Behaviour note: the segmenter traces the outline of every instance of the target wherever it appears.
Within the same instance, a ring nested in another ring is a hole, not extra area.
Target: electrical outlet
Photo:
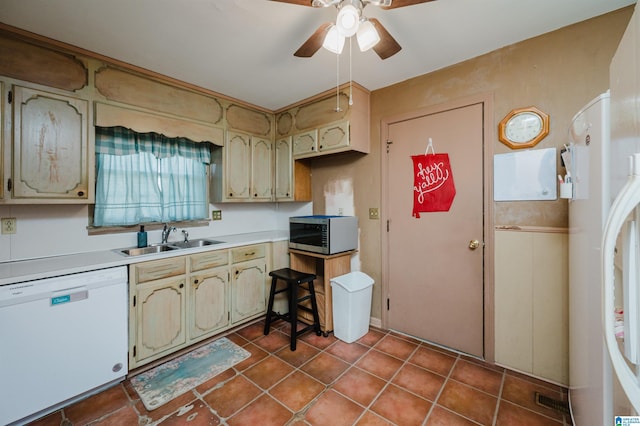
[[[222,214],[221,210],[212,210],[212,220],[222,220]]]
[[[379,212],[378,208],[369,208],[369,219],[379,219]]]
[[[1,221],[2,226],[1,231],[2,234],[15,234],[16,232],[16,218],[2,218]]]
[[[338,208],[338,214],[339,216],[343,216],[344,212],[343,208]]]

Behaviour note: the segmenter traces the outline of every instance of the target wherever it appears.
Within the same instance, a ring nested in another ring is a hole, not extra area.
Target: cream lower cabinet
[[[129,268],[130,315],[129,336],[130,345],[129,358],[130,370],[168,355],[180,349],[213,336],[233,326],[266,314],[266,283],[269,258],[267,244],[257,244],[230,249],[207,251],[195,254],[133,264]]]
[[[186,264],[184,258],[173,258],[156,261],[147,262],[130,266],[130,346],[129,359],[130,367],[134,367],[166,355],[183,346],[186,342]]]
[[[189,342],[194,342],[210,336],[223,329],[229,325],[229,283],[228,250],[221,251],[207,252],[196,255],[190,256],[189,261],[191,266],[190,283],[188,295],[188,310]]]
[[[568,330],[568,235],[564,232],[534,232],[498,230],[495,235],[495,359],[497,364],[568,386],[569,339]]]
[[[231,249],[232,264],[231,271],[231,318],[232,324],[236,324],[241,321],[259,316],[264,314],[266,309],[266,283],[267,275],[266,248],[264,244]]]

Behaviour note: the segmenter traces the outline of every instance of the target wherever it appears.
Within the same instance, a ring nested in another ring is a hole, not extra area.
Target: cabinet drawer
[[[232,262],[235,263],[241,262],[249,260],[261,258],[265,257],[265,245],[255,245],[249,246],[236,248],[231,250],[232,256]]]
[[[181,275],[186,273],[186,261],[185,257],[176,257],[178,258],[173,258],[136,264],[131,266],[135,282],[140,283],[165,278]]]
[[[190,265],[191,271],[196,271],[213,268],[229,264],[228,263],[228,250],[223,250],[221,251],[215,251],[202,253],[190,256]]]

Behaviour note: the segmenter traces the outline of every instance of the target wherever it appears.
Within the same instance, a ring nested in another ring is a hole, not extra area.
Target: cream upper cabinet
[[[312,130],[308,131],[297,134],[293,136],[293,156],[295,157],[318,153],[318,132],[316,128]]]
[[[273,142],[268,139],[251,136],[251,196],[254,200],[267,201],[272,201],[273,175],[273,167],[272,152]]]
[[[275,197],[276,201],[288,201],[293,200],[294,196],[293,187],[294,189],[293,174],[293,169],[294,165],[292,155],[292,137],[285,137],[276,140],[275,145]]]
[[[52,202],[57,203],[92,203],[93,194],[90,170],[93,164],[92,151],[89,146],[88,129],[88,101],[72,97],[15,85],[12,90],[13,116],[12,176],[9,181],[7,191],[11,196],[11,202],[22,202],[36,200],[40,203]]]
[[[227,200],[241,200],[250,198],[250,189],[251,178],[250,174],[251,168],[251,145],[250,136],[246,134],[234,132],[227,132],[227,139],[225,145],[225,193],[224,195]]]
[[[324,152],[349,146],[349,122],[341,122],[320,128],[318,131],[318,149],[320,152]]]
[[[272,201],[272,188],[273,172],[272,148],[273,144],[271,140],[238,132],[227,132],[227,140],[224,147],[225,153],[224,175],[225,177],[223,201]]]
[[[276,139],[287,136],[293,136],[293,158],[297,160],[342,152],[354,151],[364,153],[370,153],[370,93],[358,84],[351,87],[345,87],[341,88],[338,95],[334,92],[321,94],[300,102],[294,106],[276,114]]]

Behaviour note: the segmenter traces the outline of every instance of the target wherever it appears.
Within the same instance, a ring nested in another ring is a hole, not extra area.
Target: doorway
[[[383,213],[385,211],[383,237],[383,324],[390,329],[486,360],[488,341],[493,341],[492,303],[493,297],[488,284],[486,267],[487,251],[492,234],[488,200],[490,191],[488,162],[491,143],[488,130],[493,126],[488,100],[484,98],[467,99],[414,112],[382,122],[383,143],[388,147],[383,152]],[[411,156],[425,153],[430,137],[436,153],[448,153],[456,192],[452,205],[448,211],[420,213],[420,218],[413,217],[413,165]]]

